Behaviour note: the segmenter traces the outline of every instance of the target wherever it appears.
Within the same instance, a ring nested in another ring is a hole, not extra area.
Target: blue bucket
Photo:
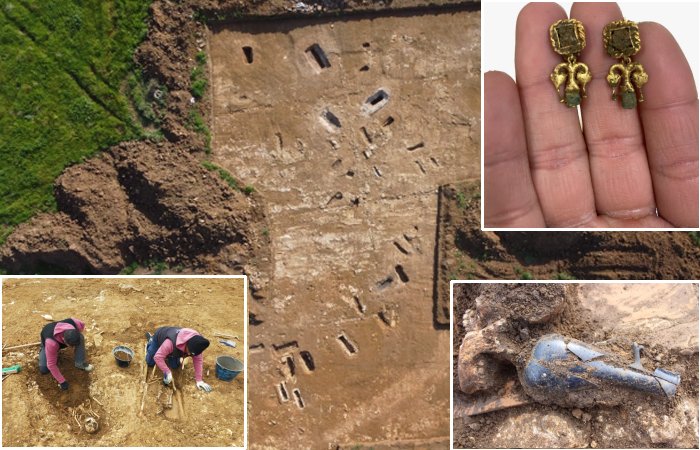
[[[216,375],[220,380],[227,381],[231,381],[242,371],[244,367],[243,363],[239,360],[230,356],[218,356],[216,360]]]

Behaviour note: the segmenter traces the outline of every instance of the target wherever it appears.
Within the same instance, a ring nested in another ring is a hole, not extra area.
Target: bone
[[[170,395],[164,406],[164,408],[169,409],[171,409],[173,405],[173,401],[172,401],[174,393],[175,392],[170,392]]]
[[[85,431],[90,434],[96,433],[99,428],[99,423],[93,417],[89,417],[85,419]]]
[[[516,347],[506,338],[504,333],[507,323],[506,319],[501,319],[479,330],[468,332],[465,336],[459,351],[458,366],[458,373],[460,389],[468,394],[493,388],[499,384],[500,380],[494,379],[492,375],[497,371],[498,359],[512,361],[517,354]]]

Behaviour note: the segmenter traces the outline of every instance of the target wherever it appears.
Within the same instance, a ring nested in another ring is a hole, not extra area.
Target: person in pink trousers
[[[39,356],[39,369],[42,374],[51,373],[54,378],[58,383],[61,390],[68,390],[69,384],[58,368],[58,354],[60,350],[69,346],[74,347],[74,361],[75,367],[89,372],[93,370],[93,366],[85,361],[85,340],[82,332],[85,327],[84,323],[78,319],[74,318],[69,318],[57,322],[53,322],[44,326],[40,334],[41,340],[41,344]]]

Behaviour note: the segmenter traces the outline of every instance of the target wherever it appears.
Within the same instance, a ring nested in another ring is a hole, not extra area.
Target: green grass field
[[[151,135],[150,125],[158,126],[149,116],[148,91],[154,83],[144,81],[132,61],[133,52],[147,33],[148,0],[3,0],[0,4],[0,147],[0,244],[13,228],[38,212],[55,210],[52,184],[64,168],[121,141]]]

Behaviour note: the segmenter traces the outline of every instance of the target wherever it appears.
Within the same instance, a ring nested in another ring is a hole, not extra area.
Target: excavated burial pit
[[[242,22],[212,27],[209,38],[213,121],[212,160],[244,183],[254,186],[266,206],[271,243],[270,266],[264,297],[250,306],[260,324],[250,329],[252,340],[266,345],[251,354],[251,401],[259,419],[251,422],[250,442],[277,447],[303,427],[305,444],[318,447],[352,442],[361,434],[368,442],[400,439],[404,443],[449,435],[449,374],[440,355],[449,354],[449,335],[435,329],[433,321],[433,276],[438,186],[479,177],[479,27],[478,12],[429,10],[328,18]],[[298,355],[295,381],[286,388],[288,401],[281,407],[279,362],[288,352]],[[385,304],[398,305],[396,327],[386,327],[375,319]],[[396,375],[398,367],[414,367],[418,356],[422,368],[416,379]],[[427,393],[405,396],[406,386],[431,386]],[[240,55],[244,45],[255,50],[252,64]],[[315,370],[311,370],[299,347],[313,354]],[[327,408],[345,404],[351,412],[347,418],[343,408]],[[353,289],[341,300],[342,287]],[[294,426],[283,425],[293,413]],[[306,399],[325,398],[308,404]]]
[[[300,355],[304,363],[306,368],[309,372],[313,372],[316,368],[316,367],[312,354],[308,351],[302,351],[301,350]]]
[[[301,395],[301,393],[299,389],[294,389],[293,392],[296,404],[299,409],[304,409],[305,407],[305,403]]]
[[[286,364],[289,375],[293,378],[296,374],[296,366],[293,355],[289,355],[284,358],[284,363]]]
[[[281,382],[276,386],[278,393],[280,403],[285,403],[289,401],[289,393],[287,389],[286,384],[285,382]]]

